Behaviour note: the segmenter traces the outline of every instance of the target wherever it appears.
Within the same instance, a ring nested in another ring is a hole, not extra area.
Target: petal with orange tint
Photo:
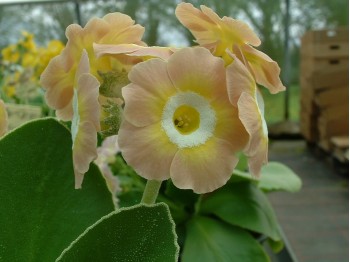
[[[166,60],[173,54],[175,48],[162,47],[156,46],[148,47],[132,44],[109,45],[103,44],[93,44],[96,57],[100,57],[104,55],[118,55],[122,54],[130,56],[143,57],[147,58],[152,57],[157,57]]]
[[[245,66],[234,54],[229,54],[233,57],[233,62],[227,66],[226,71],[227,86],[229,98],[232,105],[237,106],[237,103],[242,92],[246,92],[254,96],[255,94],[256,87],[254,78]]]
[[[160,59],[152,59],[144,63],[140,63],[134,66],[129,75],[129,79],[134,83],[127,86],[122,89],[122,93],[125,101],[124,116],[128,121],[136,126],[146,126],[160,120],[163,108],[169,96],[172,96],[176,91],[168,75],[166,62]]]
[[[225,76],[224,61],[220,58],[214,56],[206,49],[202,47],[196,47],[194,48],[184,48],[176,52],[176,56],[174,55],[169,58],[168,69],[169,75],[175,87],[184,92],[189,91],[195,92],[211,100],[218,99],[218,98],[227,97],[226,89],[222,87],[226,86]]]
[[[232,174],[232,172],[238,161],[231,144],[223,140],[212,138],[205,144],[197,148],[190,148],[180,149],[176,154],[172,163],[170,173],[171,178],[175,186],[182,189],[193,189],[197,194],[210,192],[224,185],[228,181]]]
[[[83,122],[79,124],[79,128],[74,140],[73,145],[73,162],[75,177],[75,187],[76,189],[80,188],[83,180],[83,175],[88,171],[90,164],[93,160],[97,158],[97,148],[96,150],[97,142],[97,136],[95,126],[90,122]]]
[[[123,120],[118,135],[118,143],[124,158],[128,164],[132,166],[139,175],[147,179],[158,180],[167,180],[170,176],[170,167],[173,159],[178,149],[174,144],[170,143],[169,139],[162,130],[160,123],[156,123],[145,127],[136,127],[130,124],[127,120]]]
[[[40,82],[43,87],[46,91],[45,95],[47,104],[51,107],[55,109],[61,109],[67,106],[71,100],[73,96],[73,87],[75,74],[70,69],[70,68],[64,60],[62,56],[57,56],[51,60],[45,70],[41,75]]]
[[[79,117],[82,122],[87,121],[91,122],[95,127],[96,131],[100,131],[100,106],[98,101],[99,91],[99,85],[100,85],[98,81],[95,77],[90,74],[84,74],[79,78],[77,87],[78,93],[78,103]]]
[[[8,128],[8,115],[3,100],[0,99],[0,137],[6,133]]]
[[[252,47],[248,45],[242,46],[242,51],[248,62],[257,82],[262,85],[269,89],[272,94],[275,94],[286,89],[283,85],[279,77],[280,73],[280,68],[277,63],[268,56],[262,52],[257,50]]]
[[[176,16],[183,25],[188,28],[195,37],[198,43],[207,47],[216,44],[215,53],[219,55],[223,54],[227,48],[231,49],[234,44],[250,44],[256,46],[260,45],[260,40],[250,27],[244,22],[227,17],[220,18],[213,10],[205,6],[201,5],[201,10],[195,8],[192,4],[186,3],[180,3],[177,7],[175,11]]]
[[[258,102],[249,94],[244,91],[238,101],[239,116],[244,126],[249,134],[250,138],[249,142],[245,150],[246,155],[249,157],[249,165],[253,168],[249,171],[251,171],[254,176],[258,177],[262,166],[267,163],[268,140],[266,123],[264,119],[258,104]]]
[[[68,121],[72,120],[73,112],[72,99],[64,108],[56,110],[56,114],[57,118],[64,121]]]

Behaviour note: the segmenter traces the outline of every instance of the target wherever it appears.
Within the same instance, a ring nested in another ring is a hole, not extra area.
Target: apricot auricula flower
[[[221,18],[211,9],[203,5],[200,6],[201,10],[195,8],[192,4],[186,3],[180,3],[177,7],[175,12],[177,17],[182,24],[190,30],[195,37],[198,44],[207,48],[215,55],[225,58],[226,64],[232,63],[232,57],[226,52],[229,51],[234,54],[240,59],[246,59],[247,63],[246,65],[254,77],[256,82],[268,88],[270,92],[274,94],[286,89],[279,78],[280,69],[277,63],[264,53],[255,49],[251,46],[259,46],[261,41],[251,28],[244,22],[225,16]]]
[[[144,28],[138,24],[134,24],[135,21],[125,14],[117,13],[111,13],[101,18],[94,18],[89,21],[84,28],[74,23],[66,28],[66,34],[68,41],[66,46],[61,53],[61,54],[52,59],[41,76],[41,84],[46,90],[46,100],[48,105],[55,110],[58,117],[63,120],[71,120],[73,115],[72,106],[73,91],[77,80],[75,77],[78,64],[80,60],[83,48],[87,51],[90,63],[90,73],[95,76],[98,80],[102,80],[99,73],[110,72],[113,68],[112,62],[108,56],[97,58],[94,56],[93,43],[114,44],[133,43],[143,45],[141,39],[144,32]]]
[[[156,58],[135,65],[129,73],[130,84],[122,89],[123,96],[125,100],[124,116],[118,136],[118,142],[124,158],[141,176],[151,180],[161,181],[170,178],[177,187],[184,189],[192,189],[198,193],[204,193],[212,191],[224,185],[230,177],[238,160],[235,154],[245,146],[248,140],[248,135],[239,118],[237,108],[233,107],[229,100],[226,85],[226,73],[223,59],[214,56],[206,49],[202,47],[180,49],[176,52],[166,61]]]

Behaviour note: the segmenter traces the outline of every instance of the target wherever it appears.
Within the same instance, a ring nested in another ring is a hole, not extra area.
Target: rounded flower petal
[[[0,137],[6,133],[8,128],[8,115],[5,106],[4,102],[0,99]]]
[[[232,174],[234,168],[238,162],[238,158],[233,153],[232,145],[226,141],[218,139],[214,137],[205,144],[200,146],[194,150],[193,148],[185,148],[178,151],[175,156],[171,166],[170,175],[175,186],[182,189],[192,189],[198,194],[210,192],[224,185],[228,181]]]
[[[164,106],[169,96],[173,95],[176,91],[168,75],[166,68],[166,62],[160,59],[152,59],[147,62],[140,63],[134,66],[132,70],[129,74],[129,78],[133,83],[122,89],[122,94],[125,101],[124,116],[129,122],[136,126],[144,126],[158,122],[161,120],[162,112]]]
[[[128,164],[132,166],[139,175],[147,179],[160,180],[165,180],[170,178],[170,167],[173,159],[178,149],[174,144],[170,143],[168,138],[162,130],[159,122],[145,127],[135,127],[126,120],[124,120],[118,134],[118,143],[124,158]]]
[[[52,108],[57,110],[62,109],[68,105],[71,101],[73,96],[73,91],[75,72],[71,71],[71,67],[74,66],[66,62],[64,58],[64,52],[59,56],[57,56],[52,59],[42,74],[40,80],[41,84],[46,90],[45,96],[47,104]]]
[[[213,56],[207,49],[200,47],[196,47],[194,48],[184,48],[169,58],[168,68],[169,76],[175,87],[184,92],[187,91],[193,91],[206,97],[211,100],[227,98],[224,61],[220,58]]]

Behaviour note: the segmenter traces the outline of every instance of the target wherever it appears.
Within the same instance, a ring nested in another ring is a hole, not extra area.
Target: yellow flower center
[[[182,106],[178,107],[174,113],[173,118],[173,122],[176,128],[180,133],[185,135],[193,132],[199,128],[200,122],[200,115],[198,111],[192,107],[187,105],[180,105]]]

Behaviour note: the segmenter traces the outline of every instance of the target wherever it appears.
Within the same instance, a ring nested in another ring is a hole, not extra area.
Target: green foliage
[[[176,261],[180,255],[182,261],[270,261],[261,244],[266,238],[273,251],[278,252],[283,248],[279,226],[274,213],[263,191],[282,190],[295,193],[301,186],[301,181],[289,168],[279,163],[271,162],[263,168],[260,180],[253,179],[251,175],[243,171],[246,167],[246,160],[242,159],[241,170],[235,170],[232,179],[223,187],[214,192],[199,196],[189,190],[180,190],[169,181],[163,183],[157,201],[165,202],[152,205],[138,205],[146,182],[118,155],[112,169],[119,179],[122,190],[118,196],[120,206],[126,207],[114,212],[112,198],[100,173],[95,165],[91,165],[81,190],[74,190],[74,181],[71,150],[72,144],[69,130],[51,117],[31,122],[13,131],[0,140],[0,199],[2,200],[0,221],[1,227],[0,244],[0,259],[12,261],[53,261],[59,257],[58,261],[107,261],[113,259],[120,261]],[[179,256],[179,244],[183,250]],[[176,233],[173,218],[176,223]]]
[[[112,199],[104,180],[96,166],[92,165],[84,180],[83,188],[79,190],[74,190],[74,180],[71,150],[72,145],[69,131],[54,119],[42,119],[27,124],[13,131],[0,140],[0,197],[1,201],[0,210],[0,223],[1,227],[0,242],[0,260],[9,261],[54,261],[65,248],[89,226],[101,217],[114,210]]]
[[[139,205],[128,208],[121,209],[102,218],[92,226],[85,231],[70,247],[63,252],[58,261],[146,261],[158,262],[177,261],[179,251],[179,247],[176,242],[175,225],[172,221],[169,210],[165,204],[156,204],[151,206],[143,205]]]
[[[296,192],[300,190],[302,185],[302,182],[298,176],[289,168],[281,163],[275,162],[270,162],[265,166],[263,166],[261,174],[261,178],[258,185],[262,190],[267,191],[279,191]]]
[[[204,262],[221,261],[244,262],[266,262],[270,260],[257,241],[246,231],[240,228],[232,226],[208,217],[196,216],[187,224],[187,237],[185,243],[182,257],[182,261],[186,262],[199,261]]]
[[[276,241],[280,240],[281,238],[278,227],[278,223],[273,210],[268,200],[262,191],[258,189],[254,184],[247,182],[231,183],[205,197],[201,204],[201,213],[217,216],[224,221],[233,225],[238,226],[251,231],[262,234],[271,238]]]

